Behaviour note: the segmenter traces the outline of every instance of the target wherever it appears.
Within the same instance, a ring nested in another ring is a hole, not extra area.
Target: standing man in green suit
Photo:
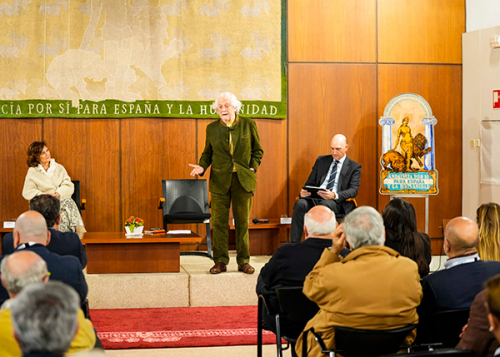
[[[203,175],[209,166],[212,165],[209,183],[209,189],[211,193],[211,205],[213,221],[214,241],[214,248],[213,257],[215,264],[210,270],[210,274],[217,274],[226,271],[229,260],[228,249],[228,234],[229,212],[232,201],[234,221],[235,219],[237,258],[238,270],[251,275],[256,271],[249,263],[250,258],[249,247],[249,234],[248,229],[252,197],[256,187],[256,172],[262,159],[263,153],[255,121],[251,119],[237,115],[242,104],[232,93],[226,92],[221,94],[212,106],[220,116],[220,120],[213,122],[206,127],[206,143],[198,165],[189,164],[193,169],[190,176]]]

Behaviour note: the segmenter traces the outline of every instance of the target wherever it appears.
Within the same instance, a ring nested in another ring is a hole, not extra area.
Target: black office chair
[[[461,309],[455,309],[436,312],[431,318],[430,329],[430,338],[432,343],[441,343],[443,348],[454,348],[460,340],[459,334],[461,334],[463,326],[468,323],[470,308],[465,308]]]
[[[212,259],[211,244],[210,219],[211,215],[209,211],[207,183],[205,179],[185,180],[162,180],[162,187],[163,197],[160,198],[159,209],[163,209],[163,225],[166,232],[168,224],[202,223],[206,223],[207,245],[207,253],[203,252],[181,252],[181,255],[197,255],[206,256]]]
[[[323,353],[327,354],[331,357],[335,357],[339,354],[345,357],[376,357],[387,354],[395,353],[400,350],[405,339],[417,325],[409,325],[401,328],[388,330],[377,330],[357,329],[340,326],[334,326],[335,332],[335,349],[328,349],[320,336],[312,329],[308,332],[313,334]],[[304,347],[303,352],[307,351],[307,334],[304,332]]]
[[[276,325],[280,324],[279,323],[279,316],[278,312],[273,310],[272,305],[266,299],[263,295],[259,295],[258,299],[257,332],[257,349],[258,357],[262,357],[262,345],[263,347],[262,339],[264,320],[263,314],[265,310],[265,312],[276,319]],[[277,345],[281,345],[281,337],[276,334]],[[278,346],[278,357],[280,348]]]
[[[71,182],[74,184],[74,191],[71,198],[74,200],[80,212],[80,215],[82,210],[85,210],[86,201],[85,199],[81,199],[80,182],[81,181],[75,180]]]
[[[259,295],[258,310],[258,357],[262,357],[262,327],[264,320],[262,314],[264,308],[269,315],[274,317],[276,324],[276,334],[277,356],[282,357],[282,352],[291,347],[291,351],[292,357],[296,357],[295,346],[298,337],[309,320],[318,312],[319,308],[316,304],[308,299],[302,292],[302,287],[284,287],[276,289],[276,291],[280,306],[280,311],[274,311],[271,304],[267,301],[263,295]],[[282,338],[288,343],[283,347]]]
[[[469,350],[450,349],[446,349],[438,349],[431,351],[422,351],[403,354],[394,354],[380,356],[383,357],[429,357],[474,357],[476,352]]]
[[[287,331],[280,326],[278,327],[281,331],[276,331],[291,345],[292,351],[292,357],[296,356],[295,349],[295,345],[300,334],[309,320],[315,316],[319,310],[317,304],[308,299],[302,292],[303,288],[301,287],[284,287],[276,289],[276,291],[280,305],[280,319],[289,323],[293,323],[295,327],[295,331]],[[280,357],[282,352],[278,351]],[[283,348],[285,351],[288,347],[287,348]]]

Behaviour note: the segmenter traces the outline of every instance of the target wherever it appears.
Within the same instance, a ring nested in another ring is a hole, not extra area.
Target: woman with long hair
[[[481,259],[485,261],[500,261],[500,252],[499,248],[500,244],[500,205],[496,203],[491,202],[480,205],[476,212],[476,222],[479,228],[479,235],[481,239],[478,248],[478,252]]]
[[[386,234],[385,245],[397,251],[402,255],[411,259],[417,263],[419,272],[421,278],[429,274],[429,267],[432,257],[430,239],[428,235],[417,230],[417,221],[414,207],[411,203],[403,199],[395,198],[388,203],[383,211],[383,217]]]

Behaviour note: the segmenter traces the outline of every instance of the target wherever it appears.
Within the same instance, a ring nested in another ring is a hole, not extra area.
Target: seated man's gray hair
[[[24,288],[33,283],[40,283],[48,274],[47,264],[43,259],[39,259],[26,271],[21,274],[17,274],[12,271],[12,265],[10,262],[14,256],[15,259],[15,254],[24,253],[28,252],[19,251],[7,256],[2,260],[0,268],[1,274],[7,291],[13,294],[17,294]],[[31,252],[29,253],[36,254]]]
[[[332,216],[330,220],[325,222],[318,222],[313,219],[309,213],[306,213],[304,217],[304,224],[306,228],[309,235],[327,235],[332,233],[336,228],[336,219],[335,214],[332,210]]]
[[[77,327],[77,312],[80,305],[79,298],[74,289],[60,282],[34,283],[24,288],[14,301],[11,312],[13,327],[23,354],[34,352],[42,352],[56,354],[64,354],[68,349],[75,335]]]
[[[365,246],[384,245],[385,239],[385,231],[382,217],[374,208],[367,206],[363,206],[357,208],[347,215],[344,222],[344,230],[347,238],[353,249]]]
[[[224,92],[219,95],[219,96],[214,102],[211,106],[211,108],[217,111],[218,103],[219,99],[221,98],[225,98],[229,99],[232,105],[236,110],[237,114],[241,108],[242,104],[236,97],[235,95],[229,92]]]

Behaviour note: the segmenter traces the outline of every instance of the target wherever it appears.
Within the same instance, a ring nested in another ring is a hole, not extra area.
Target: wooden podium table
[[[180,272],[180,242],[187,243],[200,243],[202,238],[193,233],[187,235],[183,234],[145,235],[141,238],[125,238],[125,232],[87,232],[80,235],[82,243],[85,244],[88,259],[87,268],[87,274],[134,273]]]
[[[281,224],[279,218],[275,219],[270,219],[268,223],[261,223],[255,224],[250,221],[249,228],[249,237],[250,255],[273,255],[276,250],[280,245],[281,241],[288,242],[287,232],[287,228],[291,228],[291,224]],[[234,224],[229,226],[231,240],[234,240],[235,228]]]

